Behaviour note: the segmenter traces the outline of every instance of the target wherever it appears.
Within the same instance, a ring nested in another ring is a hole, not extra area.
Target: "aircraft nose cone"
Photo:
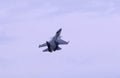
[[[58,30],[61,31],[63,29],[61,28]]]
[[[56,32],[59,33],[62,31],[62,28],[61,28]]]

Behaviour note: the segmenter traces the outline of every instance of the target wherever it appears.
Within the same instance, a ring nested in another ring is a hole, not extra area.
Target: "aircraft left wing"
[[[47,45],[45,42],[44,44],[41,44],[37,47],[41,48],[40,47],[48,46]]]
[[[58,39],[57,42],[59,44],[68,44],[69,42],[68,40],[68,42],[61,39]]]

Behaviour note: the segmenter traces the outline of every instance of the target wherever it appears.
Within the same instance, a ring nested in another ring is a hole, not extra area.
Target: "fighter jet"
[[[42,44],[39,45],[39,48],[47,46],[47,49],[43,50],[43,52],[52,52],[57,50],[61,50],[62,49],[58,46],[61,45],[65,45],[69,43],[69,40],[68,42],[63,40],[62,40],[60,35],[62,30],[62,28],[61,28],[56,32],[55,37],[54,35],[50,41],[46,41],[46,43]]]

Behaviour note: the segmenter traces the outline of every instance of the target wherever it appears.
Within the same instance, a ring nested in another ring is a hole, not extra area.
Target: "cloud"
[[[77,11],[85,13],[88,12],[96,12],[98,14],[107,14],[105,15],[109,14],[119,12],[118,6],[119,8],[120,6],[119,5],[119,1],[117,0],[65,0],[67,1],[62,0],[54,1],[56,0],[51,0],[50,2],[53,6],[58,7],[59,11],[62,13],[66,13],[73,12]]]
[[[103,17],[91,16],[87,16],[84,14],[82,14],[79,12],[75,13],[73,13],[42,20],[37,20],[22,22],[18,23],[18,22],[10,24],[9,24],[7,29],[10,35],[11,33],[16,40],[10,44],[7,45],[1,49],[4,52],[0,54],[2,55],[1,56],[6,58],[10,61],[4,64],[7,65],[3,67],[7,69],[5,69],[1,70],[2,75],[6,77],[8,76],[11,77],[23,77],[21,78],[30,77],[46,77],[55,78],[59,76],[60,77],[73,77],[75,76],[84,78],[88,78],[88,76],[94,78],[98,77],[99,78],[98,76],[102,77],[104,76],[106,77],[119,75],[118,73],[120,68],[119,67],[119,42],[119,23],[119,16],[113,16],[107,17],[109,16]],[[42,40],[44,41],[50,38],[48,37],[54,35],[55,31],[56,31],[58,26],[55,24],[61,24],[63,29],[63,30],[62,34],[64,38],[67,37],[66,41],[67,40],[70,40],[70,44],[64,47],[64,45],[62,50],[51,54],[52,53],[43,53],[42,54],[41,49],[38,49],[38,45]],[[95,73],[96,75],[93,74]]]
[[[11,41],[12,41],[11,38],[7,32],[6,34],[6,30],[5,32],[4,27],[1,26],[0,29],[0,45],[6,44]]]
[[[33,0],[29,1],[25,0],[26,1],[14,1],[9,3],[9,4],[5,2],[2,3],[6,5],[7,6],[1,5],[3,8],[1,8],[1,16],[0,14],[1,20],[0,18],[1,22],[1,23],[5,24],[8,23],[20,21],[21,21],[25,20],[24,21],[29,19],[30,20],[34,19],[41,18],[48,16],[53,13],[56,12],[57,8],[53,7],[48,3],[50,2],[45,2],[39,1],[35,0],[37,1],[31,1]]]
[[[107,1],[109,0],[90,0],[92,1],[86,0],[68,0],[70,1],[66,0],[67,1],[61,0],[56,1],[54,0],[44,0],[46,1],[40,0],[42,1],[37,0],[33,1],[34,0],[27,1],[29,0],[23,0],[19,1],[15,0],[16,1],[2,1],[0,6],[4,8],[0,8],[1,12],[0,15],[1,19],[0,17],[1,22],[0,23],[3,24],[14,22],[21,21],[25,21],[29,19],[30,20],[36,19],[40,19],[47,18],[59,15],[67,13],[76,12],[87,13],[91,14],[106,15],[113,13],[119,12],[119,2],[116,0],[112,1],[114,0]]]
[[[0,56],[0,60],[2,64],[0,67],[0,76],[1,78],[5,77],[14,78],[12,77],[22,78],[26,78],[43,77],[41,78],[47,77],[51,78],[72,77],[90,78],[109,77],[111,76],[111,78],[115,77],[119,77],[120,66],[119,59],[120,51],[119,47],[120,41],[119,33],[120,33],[119,29],[120,29],[119,25],[120,15],[114,15],[116,14],[110,15],[102,16],[96,15],[100,12],[101,12],[111,9],[113,6],[112,2],[111,2],[107,4],[108,1],[105,2],[101,1],[91,1],[85,2],[88,0],[84,1],[81,1],[82,6],[78,0],[73,1],[73,5],[71,0],[70,2],[68,1],[57,1],[53,0],[42,2],[36,0],[34,1],[30,0],[30,2],[26,0],[25,1],[21,1],[16,3],[11,3],[7,6],[3,7],[7,9],[3,9],[1,15],[3,23],[1,23],[1,28],[0,33],[1,39],[6,40],[8,36],[8,38],[12,38],[13,41],[4,46],[0,46],[0,51],[1,49]],[[43,50],[38,48],[38,45],[43,42],[50,39],[48,37],[52,37],[59,28],[63,28],[62,35],[64,40],[69,40],[70,44],[66,46],[61,46],[63,50],[52,53],[44,53],[41,51]],[[58,12],[59,13],[60,11],[60,15],[55,14]],[[39,3],[43,3],[45,4],[41,4],[39,7]],[[73,8],[73,10],[70,9]],[[0,5],[3,6],[5,5]],[[106,9],[101,9],[104,8]]]

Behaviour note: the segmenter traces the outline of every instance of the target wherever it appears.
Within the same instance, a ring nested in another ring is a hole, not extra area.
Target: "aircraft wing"
[[[42,47],[47,46],[47,44],[45,42],[44,44],[40,44],[39,47],[39,48]]]
[[[70,43],[61,39],[59,39],[57,40],[58,44],[67,44]]]

